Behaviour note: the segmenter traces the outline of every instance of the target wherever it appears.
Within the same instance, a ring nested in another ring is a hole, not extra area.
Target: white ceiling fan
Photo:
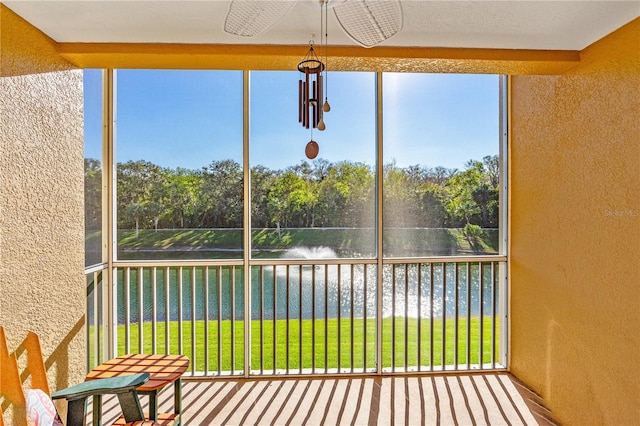
[[[359,44],[365,47],[372,47],[388,39],[401,30],[403,25],[403,15],[400,0],[313,0],[319,2],[321,7],[330,7],[333,11],[337,21],[347,35]],[[224,31],[230,34],[247,37],[253,37],[265,32],[280,20],[296,4],[297,0],[232,0],[225,19]]]

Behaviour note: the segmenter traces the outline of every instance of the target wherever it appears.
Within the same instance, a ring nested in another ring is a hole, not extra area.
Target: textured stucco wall
[[[0,5],[0,294],[0,324],[5,327],[10,351],[16,351],[30,329],[40,335],[47,367],[50,387],[54,390],[82,381],[85,371],[84,313],[85,309],[83,202],[83,114],[82,73],[58,56],[52,42],[4,6]],[[10,423],[15,410],[1,398],[6,420]],[[24,365],[25,355],[21,354],[19,362]]]
[[[640,18],[582,51],[581,66],[562,76],[518,76],[512,78],[511,199],[511,371],[540,393],[558,421],[573,425],[640,425],[640,278]]]

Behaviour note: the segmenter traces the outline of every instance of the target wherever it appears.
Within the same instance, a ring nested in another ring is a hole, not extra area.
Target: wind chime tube
[[[303,110],[302,125],[306,127],[307,127],[307,122],[308,122],[306,110],[306,104],[307,106],[306,99],[306,94],[308,91],[307,84],[304,80],[303,83],[303,93],[302,106]]]
[[[298,86],[299,92],[299,123],[302,123],[303,111],[303,83],[301,79],[299,81],[299,88]]]
[[[317,103],[316,107],[317,109],[318,123],[323,117],[322,103],[323,95],[323,80],[322,73],[321,71],[318,75],[318,90]]]
[[[305,82],[304,105],[305,103],[304,110],[305,108],[304,115],[304,121],[303,125],[308,129],[310,125],[309,124],[310,119],[309,114],[309,73],[305,71]]]
[[[311,106],[313,109],[313,115],[312,113],[313,120],[312,127],[316,129],[318,121],[318,117],[317,98],[318,100],[317,93],[318,93],[317,82],[314,80],[312,83],[312,95],[313,97],[311,102]]]

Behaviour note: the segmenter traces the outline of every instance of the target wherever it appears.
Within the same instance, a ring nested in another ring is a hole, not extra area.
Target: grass
[[[427,228],[411,229],[390,229],[385,232],[385,248],[387,255],[400,256],[429,255],[451,255],[473,253],[495,254],[498,250],[498,234],[496,230],[484,230],[474,248],[464,237],[461,229]],[[375,239],[374,229],[364,228],[310,228],[282,229],[279,233],[274,229],[253,229],[252,234],[252,244],[254,249],[264,253],[256,253],[257,256],[269,256],[271,250],[282,250],[297,246],[327,246],[346,253],[356,253],[373,255],[370,251]],[[161,250],[166,251],[223,250],[241,250],[243,234],[241,229],[163,229],[156,231],[142,228],[136,236],[136,230],[118,230],[118,247],[122,250]],[[87,234],[87,239],[96,239],[95,235]]]
[[[169,249],[173,248],[180,249],[227,248],[237,248],[242,247],[242,229],[236,229],[223,230],[219,229],[161,229],[157,231],[146,229],[140,229],[136,238],[136,230],[118,230],[118,243],[120,248],[135,249]]]
[[[344,319],[315,320],[264,320],[262,330],[259,321],[251,321],[251,370],[274,370],[274,361],[276,370],[291,370],[310,369],[315,365],[316,370],[333,369],[351,369],[358,370],[375,368],[376,340],[376,319],[367,319]],[[480,321],[478,317],[471,317],[468,331],[466,318],[458,319],[458,332],[456,340],[453,318],[445,321],[443,334],[443,320],[416,319],[396,317],[383,319],[382,336],[382,360],[383,368],[395,367],[400,369],[418,366],[442,366],[443,342],[445,365],[453,365],[456,342],[458,350],[457,364],[467,364],[467,349],[470,353],[469,362],[472,366],[479,363]],[[206,323],[209,343],[207,366],[207,371],[236,371],[244,369],[244,321],[211,320]],[[184,353],[195,363],[196,371],[205,371],[205,320],[195,321],[195,351],[191,352],[192,326],[190,321],[169,321],[169,354]],[[139,324],[131,324],[128,338],[130,343],[129,352],[151,353],[153,349],[152,342],[152,324],[145,322],[142,328],[142,348],[139,347]],[[490,317],[485,317],[483,324],[483,363],[491,363],[492,326]],[[160,321],[156,325],[156,353],[165,353],[166,324]],[[125,354],[125,327],[121,324],[118,328],[118,354]],[[499,330],[496,323],[495,349],[498,354]],[[179,327],[182,327],[182,348],[179,347]],[[467,348],[467,331],[470,336],[470,346]],[[221,338],[219,343],[218,338],[219,329]],[[91,327],[91,339],[94,331]],[[433,344],[430,338],[433,332]]]

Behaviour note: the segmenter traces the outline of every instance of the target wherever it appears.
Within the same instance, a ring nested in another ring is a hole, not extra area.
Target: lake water
[[[254,266],[251,270],[251,319],[279,319],[290,318],[335,318],[339,316],[362,318],[374,318],[376,309],[376,265],[320,265],[264,267],[260,277],[260,267]],[[459,264],[456,283],[455,264],[438,264],[423,264],[419,275],[418,265],[398,265],[395,269],[390,265],[384,266],[382,288],[383,316],[433,317],[453,316],[457,310],[459,316],[479,315],[481,301],[484,314],[492,314],[493,282],[490,264],[482,268],[482,301],[480,291],[480,266],[476,263],[471,265],[469,281],[467,278],[467,264]],[[183,268],[182,287],[178,285],[178,268],[171,268],[169,275],[169,296],[167,304],[164,269],[159,268],[156,273],[156,320],[164,321],[168,312],[170,320],[178,320],[179,292],[182,297],[182,320],[203,319],[207,316],[210,320],[234,318],[240,320],[244,318],[244,279],[242,267],[236,267],[232,278],[232,267],[221,267],[220,281],[218,267],[209,267],[208,281],[205,288],[204,267],[196,267],[195,272],[195,286],[192,290],[192,268]],[[335,258],[336,254],[330,248],[294,248],[281,255],[290,259],[321,258]],[[145,268],[143,275],[143,321],[150,321],[152,317],[152,268]],[[138,298],[138,271],[132,268],[130,276],[129,300],[131,305],[130,322],[139,321]],[[121,324],[125,321],[124,296],[124,271],[118,270],[118,319]],[[208,316],[204,311],[208,305]],[[208,287],[208,297],[204,296]]]

